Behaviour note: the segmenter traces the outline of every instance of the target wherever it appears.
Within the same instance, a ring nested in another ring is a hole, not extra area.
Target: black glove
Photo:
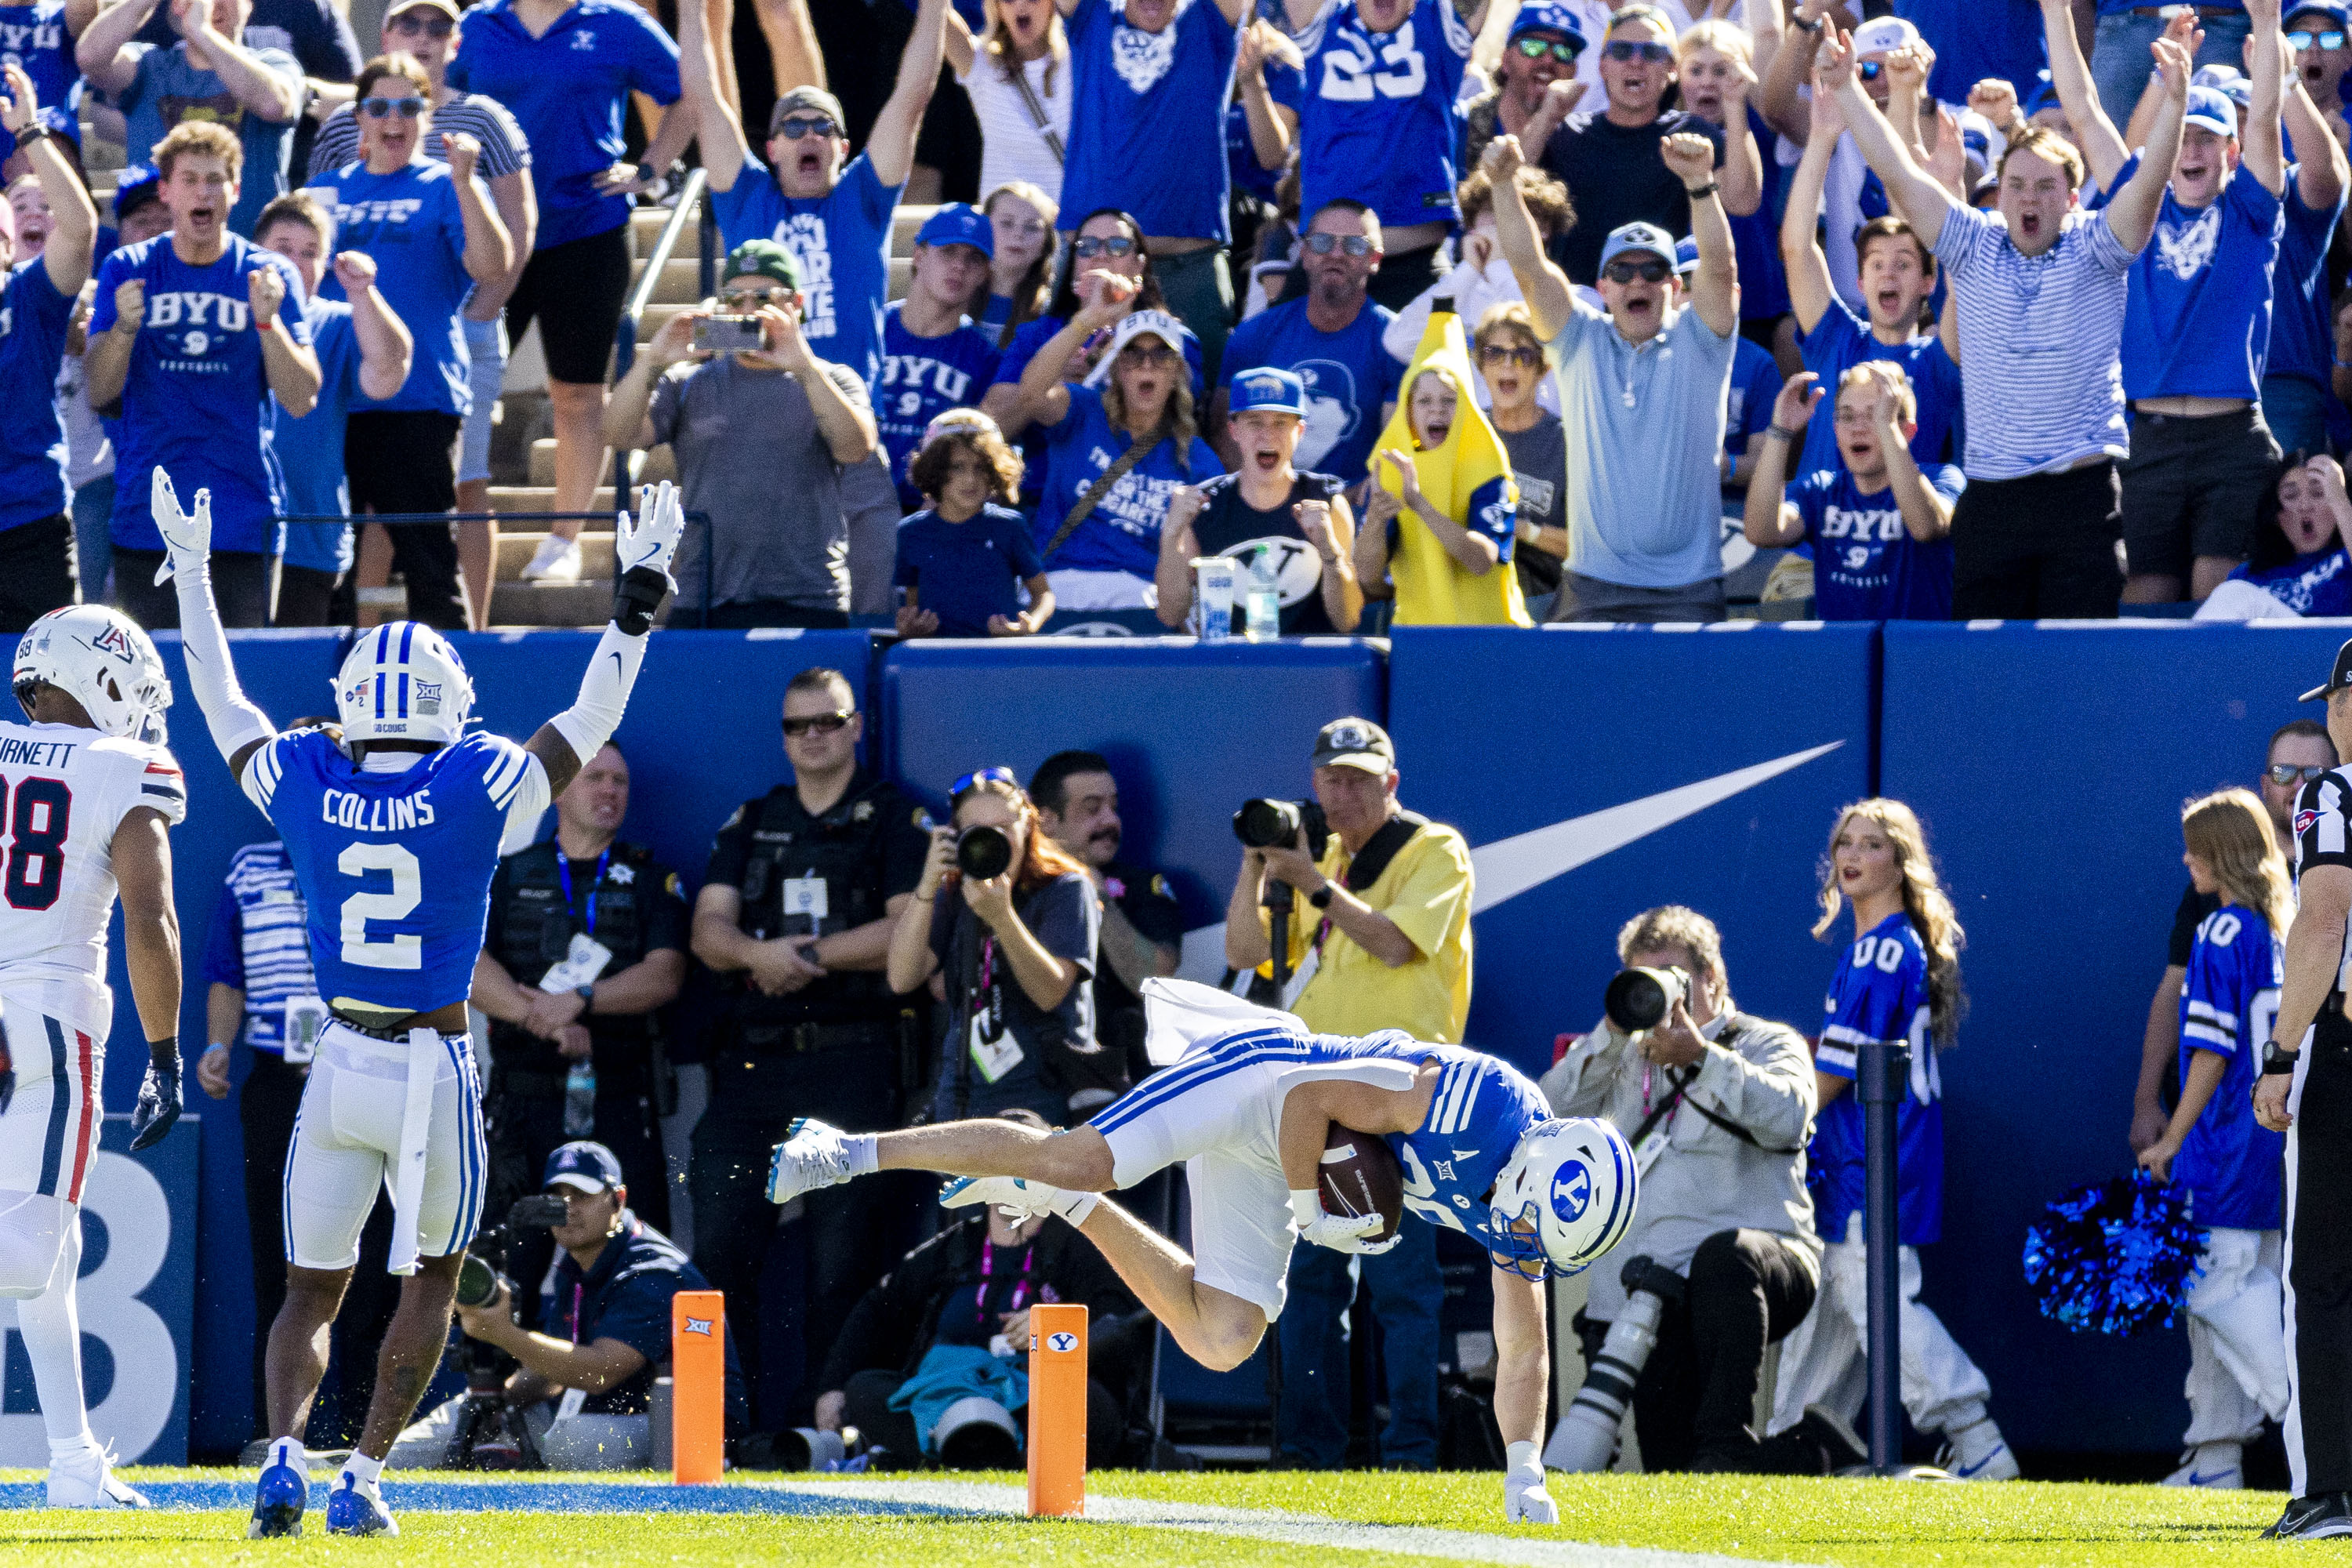
[[[181,1075],[175,1039],[150,1042],[151,1060],[133,1111],[131,1152],[140,1152],[162,1142],[180,1115],[183,1108]]]
[[[667,574],[654,567],[641,565],[629,569],[616,584],[614,622],[625,636],[644,636],[651,627],[652,616],[676,585]]]

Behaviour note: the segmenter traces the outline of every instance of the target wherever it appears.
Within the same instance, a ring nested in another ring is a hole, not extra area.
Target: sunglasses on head
[[[2291,46],[2299,52],[2310,49],[2315,45],[2324,49],[2337,49],[2346,47],[2347,34],[2343,29],[2331,29],[2316,31],[2300,29],[2287,32],[2285,36]]]
[[[1524,346],[1507,346],[1492,342],[1481,347],[1477,353],[1482,363],[1508,363],[1524,368],[1532,369],[1542,363],[1541,350]]]
[[[2301,766],[2273,763],[2267,768],[2266,774],[2271,784],[2283,786],[2294,782],[2306,782],[2317,778],[2330,770],[2326,765],[2310,765]]]
[[[1620,62],[1639,60],[1650,63],[1671,63],[1675,54],[1669,46],[1652,42],[1637,42],[1630,40],[1614,40],[1604,45],[1603,58]]]
[[[1106,237],[1088,237],[1077,238],[1073,245],[1074,255],[1082,259],[1092,259],[1106,256],[1117,258],[1124,258],[1136,253],[1137,242],[1124,235]]]
[[[838,127],[831,118],[823,116],[791,116],[779,122],[774,133],[787,140],[798,140],[809,137],[830,139],[838,134]]]
[[[1621,259],[1611,263],[1603,269],[1602,276],[1610,281],[1622,285],[1639,281],[1655,284],[1664,282],[1673,273],[1669,265],[1662,260],[1628,261]]]
[[[832,712],[801,718],[785,718],[782,721],[782,731],[788,737],[803,735],[812,731],[827,734],[837,732],[847,725],[856,715],[853,710],[836,710]]]
[[[394,116],[410,119],[420,117],[426,106],[424,100],[412,96],[396,100],[371,97],[361,100],[359,107],[369,118],[379,120]]]
[[[1565,41],[1528,36],[1517,40],[1515,47],[1520,55],[1531,60],[1540,60],[1548,56],[1564,63],[1574,63],[1580,54],[1582,46]]]
[[[976,770],[960,777],[950,785],[949,795],[950,802],[959,801],[965,795],[984,784],[997,784],[1018,788],[1017,779],[1010,768],[1000,765]]]
[[[1318,256],[1328,255],[1338,250],[1351,258],[1360,258],[1372,254],[1374,248],[1370,240],[1363,236],[1336,236],[1327,233],[1313,233],[1305,237],[1302,243],[1307,251]]]
[[[419,34],[436,40],[448,38],[455,31],[455,24],[447,18],[438,16],[422,17],[404,16],[392,19],[391,27],[395,34],[407,35]]]

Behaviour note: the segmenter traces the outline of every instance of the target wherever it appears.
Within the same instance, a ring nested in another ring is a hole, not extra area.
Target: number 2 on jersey
[[[63,780],[38,777],[22,780],[15,788],[12,811],[7,781],[0,778],[0,821],[5,821],[10,830],[6,847],[5,900],[10,908],[31,910],[47,910],[57,901],[62,885],[65,847],[69,826],[71,795]]]
[[[1427,82],[1426,62],[1414,45],[1411,20],[1381,40],[1378,64],[1370,58],[1370,46],[1355,37],[1341,39],[1325,57],[1326,70],[1319,96],[1334,101],[1370,101],[1376,90],[1382,97],[1407,100],[1420,96]]]
[[[414,933],[373,940],[366,933],[369,920],[394,921],[408,917],[421,900],[420,864],[414,853],[396,844],[352,843],[339,855],[336,868],[347,876],[363,878],[372,872],[388,872],[392,882],[389,892],[363,890],[351,894],[342,902],[341,915],[341,960],[347,964],[387,970],[416,970],[422,967],[421,937]]]

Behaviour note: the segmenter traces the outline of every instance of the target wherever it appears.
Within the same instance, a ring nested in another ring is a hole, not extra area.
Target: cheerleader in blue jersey
[[[1832,981],[1816,1061],[1820,1109],[1810,1151],[1818,1224],[1825,1244],[1822,1289],[1814,1310],[1784,1342],[1776,1388],[1774,1431],[1796,1424],[1807,1405],[1818,1403],[1851,1419],[1860,1411],[1866,1382],[1864,1110],[1853,1094],[1859,1047],[1880,1041],[1907,1045],[1911,1070],[1896,1114],[1899,1261],[1901,1396],[1916,1427],[1945,1437],[1942,1463],[1963,1480],[2016,1479],[2018,1463],[1986,1408],[1990,1384],[1932,1311],[1916,1301],[1922,1278],[1916,1248],[1939,1237],[1944,1154],[1938,1054],[1953,1041],[1963,1005],[1958,954],[1965,938],[1951,900],[1939,883],[1920,822],[1901,802],[1874,797],[1842,810],[1824,860],[1816,938],[1827,937],[1850,904],[1855,934]]]
[[[2182,1463],[2165,1484],[2231,1489],[2242,1488],[2242,1449],[2259,1434],[2263,1418],[2283,1419],[2289,1397],[2281,1276],[2284,1135],[2256,1124],[2251,1103],[2262,1043],[2270,1038],[2282,988],[2284,937],[2294,913],[2288,870],[2260,798],[2240,787],[2191,801],[2183,809],[2184,859],[2197,891],[2222,900],[2197,929],[2182,996],[2179,1102],[2162,1136],[2138,1157],[2141,1167],[2188,1188],[2192,1219],[2209,1230],[2207,1249],[2187,1295],[2191,1363],[2185,1391],[2191,1413]]]

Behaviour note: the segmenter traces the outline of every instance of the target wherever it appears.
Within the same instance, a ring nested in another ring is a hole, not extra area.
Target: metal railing
[[[714,291],[717,236],[715,216],[706,193],[707,174],[698,167],[688,174],[643,271],[626,301],[615,332],[614,381],[626,375],[634,364],[640,324],[689,218],[698,214],[698,298],[707,298]],[[626,496],[631,487],[627,450],[615,448],[613,454],[613,482],[616,496]]]
[[[345,516],[331,514],[286,514],[276,520],[290,527],[325,528],[380,523],[391,526],[419,526],[485,521],[507,524],[545,524],[570,521],[617,529],[623,511],[617,510],[410,513]],[[701,592],[700,605],[706,611],[712,602],[715,552],[709,545],[710,516],[704,510],[685,511],[683,520],[687,526],[702,530],[704,544],[700,563]],[[498,587],[494,560],[491,596],[495,605]]]

